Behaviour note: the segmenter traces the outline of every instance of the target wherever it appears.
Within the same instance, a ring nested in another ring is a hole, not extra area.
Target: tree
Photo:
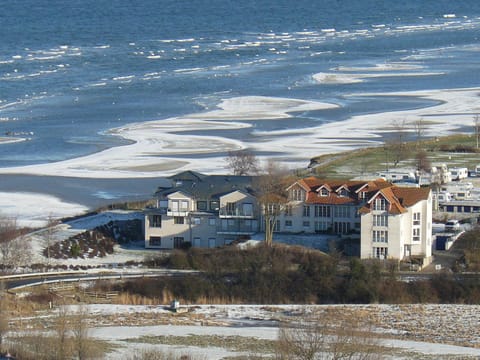
[[[404,120],[402,121],[394,121],[392,124],[393,134],[391,138],[386,141],[386,145],[391,151],[393,156],[394,168],[403,160],[408,157],[408,148],[406,143],[407,133],[407,128]]]
[[[66,359],[67,355],[71,355],[71,351],[69,348],[69,342],[68,333],[70,330],[68,320],[69,315],[66,309],[65,305],[58,307],[57,317],[56,317],[54,326],[55,326],[56,339],[57,343],[55,349],[57,359]]]
[[[47,219],[47,223],[45,231],[44,230],[43,242],[46,250],[47,260],[48,265],[50,265],[51,253],[50,253],[54,238],[54,228],[58,223],[58,221],[54,219],[54,217],[50,214]]]
[[[258,161],[256,157],[252,151],[245,149],[241,150],[235,151],[229,151],[226,159],[228,167],[231,169],[234,175],[242,176],[243,175],[252,175],[257,173],[258,169]]]
[[[22,231],[18,227],[15,219],[0,218],[0,252],[2,264],[7,267],[13,268],[27,261],[30,257],[31,253],[30,244],[26,241],[22,235]]]
[[[3,281],[0,284],[0,353],[2,353],[3,349],[4,340],[9,330],[9,327],[7,313],[7,307],[6,294],[4,290],[5,288]]]
[[[426,151],[422,150],[421,150],[416,153],[416,158],[417,170],[419,170],[430,171],[431,167],[431,164]]]
[[[474,124],[473,126],[474,132],[476,139],[476,146],[477,150],[479,148],[480,132],[480,117],[478,114],[474,116]]]
[[[381,354],[384,350],[372,334],[370,322],[366,319],[360,319],[356,316],[347,315],[336,309],[326,309],[323,313],[317,312],[303,316],[300,321],[285,323],[281,326],[275,350],[276,360],[297,360],[350,359],[369,360],[381,358]]]
[[[417,141],[417,146],[420,145],[420,141],[421,141],[424,135],[426,130],[426,126],[424,121],[423,118],[420,118],[416,120],[413,123]]]
[[[263,213],[263,218],[265,230],[265,243],[267,246],[271,246],[273,241],[273,232],[276,230],[278,217],[284,209],[288,200],[286,192],[286,189],[291,179],[287,170],[282,168],[276,163],[272,161],[268,161],[260,176],[257,179],[255,186],[255,191],[257,195],[257,198]]]

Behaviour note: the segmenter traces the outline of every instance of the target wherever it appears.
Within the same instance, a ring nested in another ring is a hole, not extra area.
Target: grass
[[[143,336],[139,338],[129,339],[125,339],[122,341],[138,343],[144,343],[153,345],[157,344],[183,346],[192,346],[205,348],[216,347],[222,348],[237,352],[264,353],[272,353],[275,348],[276,341],[260,339],[252,337],[232,336],[204,335],[171,336],[165,336],[160,335],[156,336]]]
[[[472,169],[480,163],[479,154],[476,150],[476,137],[469,135],[459,134],[438,138],[404,143],[404,151],[405,155],[395,167],[394,160],[397,149],[395,145],[389,145],[360,149],[337,154],[328,154],[319,156],[312,159],[320,165],[315,168],[315,171],[318,175],[330,178],[349,178],[361,175],[368,175],[388,169],[401,168],[416,168],[416,161],[415,156],[421,150],[425,151],[432,165],[436,165],[444,163],[449,167],[465,167]],[[462,149],[470,150],[470,152],[461,152]]]

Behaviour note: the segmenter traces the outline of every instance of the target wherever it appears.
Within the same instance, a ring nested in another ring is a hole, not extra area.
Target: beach
[[[228,171],[225,158],[229,151],[245,149],[253,151],[260,161],[275,160],[290,169],[306,168],[312,157],[370,146],[381,146],[401,124],[415,138],[414,124],[421,120],[426,128],[423,136],[432,137],[471,131],[474,117],[478,111],[478,30],[480,26],[480,5],[476,3],[432,4],[408,0],[406,4],[391,3],[380,11],[370,2],[347,0],[332,5],[323,1],[313,3],[301,0],[294,4],[284,1],[274,4],[252,2],[191,5],[147,0],[139,7],[123,1],[119,7],[105,0],[66,6],[62,1],[28,0],[25,7],[13,2],[5,5],[0,16],[6,24],[0,31],[0,113],[0,216],[14,217],[37,224],[41,221],[34,208],[39,204],[57,217],[68,216],[111,203],[150,198],[163,178],[180,171],[193,170],[218,175]],[[271,16],[265,18],[263,10],[268,8]]]
[[[320,110],[339,107],[335,104],[263,97],[244,97],[225,100],[215,110],[164,120],[135,123],[119,128],[111,129],[111,133],[128,140],[131,144],[112,148],[86,156],[52,163],[0,169],[0,174],[19,174],[39,176],[58,176],[74,178],[129,179],[132,184],[142,178],[161,178],[185,170],[193,170],[210,174],[219,174],[229,172],[224,156],[227,151],[248,149],[260,154],[258,158],[262,162],[272,159],[291,169],[307,167],[311,157],[366,147],[382,145],[388,135],[395,131],[396,125],[401,123],[407,131],[414,133],[416,121],[425,121],[425,137],[443,136],[468,131],[473,126],[474,110],[480,88],[466,89],[426,91],[380,94],[362,94],[366,96],[392,96],[417,97],[436,101],[438,105],[425,108],[355,116],[343,121],[332,122],[309,128],[260,131],[252,127],[251,120],[274,122],[290,118],[292,114],[308,110]],[[82,204],[65,203],[55,197],[49,197],[43,194],[10,192],[0,195],[0,206],[5,213],[14,214],[30,213],[32,218],[51,215],[61,217],[84,212],[88,209]],[[250,136],[242,141],[216,135],[222,131],[248,129]],[[33,207],[34,202],[43,204],[50,212],[39,207]]]

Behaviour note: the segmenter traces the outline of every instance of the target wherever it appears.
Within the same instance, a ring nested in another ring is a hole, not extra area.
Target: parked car
[[[450,220],[445,223],[445,230],[448,231],[456,231],[460,229],[460,224],[458,220]]]

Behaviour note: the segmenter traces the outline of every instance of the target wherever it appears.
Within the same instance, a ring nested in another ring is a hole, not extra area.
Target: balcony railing
[[[234,210],[222,208],[219,212],[219,217],[222,218],[254,218],[254,215],[252,211],[248,211],[246,212],[240,209],[232,209]]]
[[[252,234],[258,231],[258,229],[253,226],[239,225],[232,225],[230,226],[222,226],[217,228],[217,233],[220,234],[228,234],[241,235],[245,235]]]
[[[167,209],[167,215],[170,216],[181,216],[183,217],[188,216],[189,212],[186,210],[177,210]]]

